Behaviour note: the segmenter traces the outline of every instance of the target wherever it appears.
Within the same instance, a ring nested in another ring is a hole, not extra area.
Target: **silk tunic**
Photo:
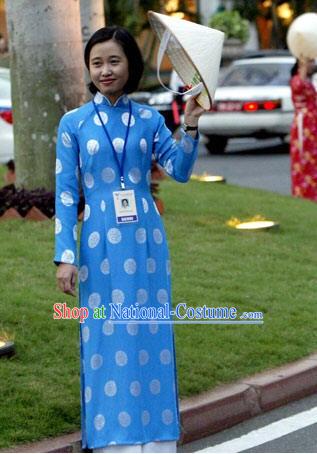
[[[110,304],[126,307],[164,307],[171,304],[170,260],[164,227],[150,191],[152,155],[171,177],[180,182],[188,181],[197,155],[198,141],[183,132],[181,140],[176,142],[165,124],[164,119],[155,109],[131,101],[132,111],[124,165],[124,177],[127,189],[134,189],[138,216],[138,223],[117,224],[112,193],[120,189],[120,172],[111,147],[92,101],[62,116],[58,132],[56,166],[56,246],[55,263],[63,262],[79,266],[79,305],[88,309],[89,317],[80,325],[81,385],[81,407],[82,447],[92,449],[114,444],[141,444],[153,441],[177,440],[180,435],[177,381],[173,326],[157,322],[137,323],[130,321],[121,324],[109,319]],[[129,118],[129,98],[125,95],[121,96],[113,106],[99,91],[94,98],[120,162]],[[84,217],[81,232],[79,261],[76,252],[78,188],[80,178],[85,198]],[[93,318],[94,308],[105,306],[106,318]]]
[[[292,98],[295,109],[295,115],[291,130],[291,145],[290,149],[291,159],[291,171],[292,193],[293,195],[317,201],[317,93],[312,83],[308,80],[303,80],[298,74],[291,79]]]

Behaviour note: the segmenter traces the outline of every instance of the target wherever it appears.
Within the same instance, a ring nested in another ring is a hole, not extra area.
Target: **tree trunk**
[[[87,42],[92,34],[99,29],[105,26],[104,1],[102,0],[80,0],[81,18],[81,27],[82,33],[83,43],[85,46]]]
[[[101,28],[105,26],[105,21],[104,0],[80,0],[81,20],[81,28],[83,45],[83,49],[84,49],[89,39],[94,32]],[[89,72],[85,70],[85,82],[87,85],[90,81]],[[87,88],[86,98],[87,100],[91,97]]]
[[[7,0],[6,5],[11,58],[10,65],[11,69],[12,97],[14,125],[15,159],[17,175],[17,186],[29,189],[43,187],[54,191],[55,171],[55,150],[57,127],[61,116],[67,111],[83,103],[85,95],[83,51],[80,24],[80,9],[79,0],[68,0],[66,8],[64,0]]]

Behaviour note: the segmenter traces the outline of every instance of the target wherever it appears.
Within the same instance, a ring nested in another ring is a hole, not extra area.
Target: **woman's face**
[[[94,45],[91,50],[89,61],[89,70],[91,79],[94,84],[101,93],[109,98],[112,103],[116,101],[117,98],[123,94],[123,89],[127,82],[129,77],[128,66],[128,60],[121,46],[115,40],[108,40]]]

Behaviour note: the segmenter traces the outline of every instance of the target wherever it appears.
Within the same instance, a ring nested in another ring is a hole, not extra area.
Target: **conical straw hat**
[[[289,28],[287,35],[287,44],[292,54],[298,58],[304,57],[313,59],[317,57],[317,13],[306,13],[297,17],[292,23]]]
[[[150,11],[149,10],[148,15],[151,26],[161,41],[161,51],[166,49],[168,55],[175,70],[183,81],[190,86],[197,86],[199,94],[197,100],[202,107],[208,111],[211,107],[213,98],[217,84],[224,36],[223,32],[188,21]],[[197,93],[196,89],[189,92]]]

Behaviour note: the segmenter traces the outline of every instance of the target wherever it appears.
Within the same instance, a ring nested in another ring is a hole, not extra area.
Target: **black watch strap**
[[[185,132],[190,131],[196,131],[198,130],[198,126],[191,126],[184,123],[183,128]]]

